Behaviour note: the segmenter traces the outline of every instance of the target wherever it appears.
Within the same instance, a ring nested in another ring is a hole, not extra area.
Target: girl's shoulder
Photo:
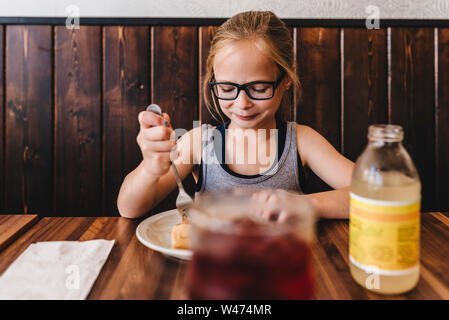
[[[329,148],[330,144],[322,135],[310,126],[300,124],[296,124],[296,135],[297,149],[301,157],[303,164],[307,165],[310,157],[309,156],[312,152],[316,152],[316,151]]]
[[[305,135],[307,135],[314,134],[315,132],[317,133],[314,129],[309,126],[296,123],[296,133],[297,137],[301,138]]]
[[[315,141],[324,139],[324,138],[321,134],[311,127],[306,125],[296,124],[296,131],[297,141],[306,141],[307,143],[307,140],[312,139]]]
[[[331,154],[336,157],[339,152],[336,149],[326,138],[317,131],[309,126],[305,125],[296,124],[297,133],[296,131],[297,145],[298,151],[307,163],[313,159],[319,158],[323,155],[327,154],[327,155]]]

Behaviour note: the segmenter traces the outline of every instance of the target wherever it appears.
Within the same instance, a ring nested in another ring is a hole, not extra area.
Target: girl
[[[310,198],[315,205],[319,216],[330,218],[348,218],[349,186],[354,164],[340,154],[317,132],[309,127],[282,120],[284,110],[291,108],[289,89],[292,85],[300,97],[301,89],[299,80],[296,74],[292,39],[289,31],[283,22],[271,12],[252,12],[240,13],[226,21],[217,31],[212,43],[206,66],[206,73],[203,85],[205,101],[213,101],[206,106],[213,115],[222,118],[222,124],[216,127],[205,125],[192,129],[176,142],[170,138],[173,132],[168,114],[162,116],[146,111],[139,113],[140,130],[137,140],[144,159],[137,168],[127,175],[121,187],[118,198],[118,208],[121,215],[130,218],[136,218],[145,214],[172,191],[177,186],[170,165],[170,151],[175,146],[180,155],[174,162],[182,179],[192,173],[197,183],[197,193],[221,188],[250,186],[268,190],[258,193],[259,199],[273,205],[292,204],[300,197]],[[302,192],[304,181],[304,165],[308,167],[324,181],[336,190],[306,195]]]

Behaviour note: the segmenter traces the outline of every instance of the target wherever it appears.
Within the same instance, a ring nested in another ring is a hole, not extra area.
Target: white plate
[[[182,218],[176,209],[166,211],[152,216],[142,221],[138,226],[136,230],[136,235],[139,241],[144,245],[154,250],[162,253],[166,255],[184,260],[190,260],[192,255],[192,251],[183,249],[174,249],[172,248],[170,232],[174,226],[182,221]]]

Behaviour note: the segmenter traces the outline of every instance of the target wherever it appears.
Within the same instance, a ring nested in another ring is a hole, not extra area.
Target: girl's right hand
[[[158,179],[166,173],[167,173],[170,167],[170,152],[176,145],[175,138],[171,139],[171,137],[173,130],[170,124],[170,117],[165,113],[161,116],[155,113],[148,111],[143,111],[138,114],[138,119],[140,126],[140,130],[137,138],[137,142],[140,148],[143,158],[143,168],[147,174],[151,175]],[[167,125],[163,125],[166,120]]]

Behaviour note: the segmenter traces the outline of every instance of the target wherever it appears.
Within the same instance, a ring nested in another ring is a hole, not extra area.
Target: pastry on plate
[[[190,240],[191,226],[186,216],[183,216],[183,219],[181,223],[177,224],[172,228],[171,233],[171,239],[172,247],[176,249],[190,249]]]

